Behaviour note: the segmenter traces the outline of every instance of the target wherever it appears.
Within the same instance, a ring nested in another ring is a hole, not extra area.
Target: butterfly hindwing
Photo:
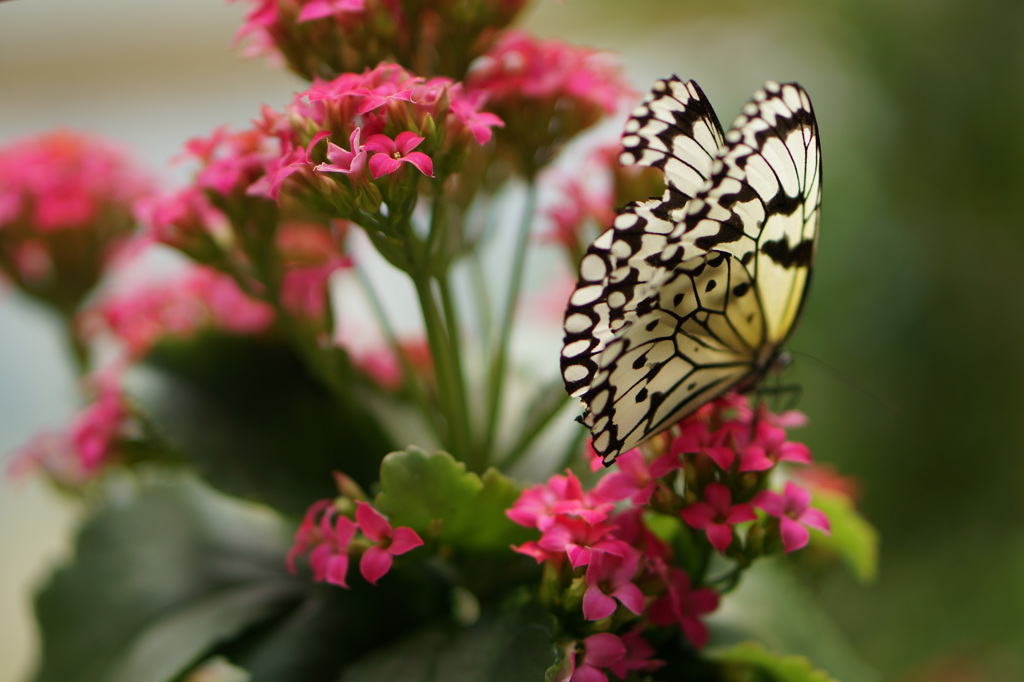
[[[672,271],[663,270],[647,287],[634,317],[599,357],[593,388],[585,397],[589,407],[582,420],[593,431],[595,450],[609,461],[623,451],[628,450],[749,376],[753,369],[751,358],[764,344],[764,320],[746,267],[727,254],[712,253],[687,261]]]
[[[565,316],[565,344],[561,361],[564,384],[571,395],[580,396],[589,389],[597,369],[596,359],[634,311],[639,300],[639,291],[650,279],[650,259],[659,257],[677,224],[686,203],[710,177],[714,155],[723,142],[721,126],[705,95],[693,81],[684,82],[674,77],[657,81],[651,92],[632,113],[623,136],[623,151],[620,158],[623,163],[657,167],[665,171],[667,188],[662,198],[629,203],[618,215],[613,225],[590,246],[581,260],[578,284]]]

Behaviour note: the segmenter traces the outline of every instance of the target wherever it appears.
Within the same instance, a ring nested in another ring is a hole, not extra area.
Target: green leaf
[[[831,527],[831,533],[828,537],[821,533],[811,533],[810,550],[821,549],[837,555],[845,562],[861,582],[870,582],[877,576],[879,538],[877,530],[854,508],[848,497],[840,494],[819,491],[814,494],[813,505],[828,516]]]
[[[718,661],[721,665],[721,679],[725,682],[837,682],[832,677],[814,667],[809,660],[801,656],[780,656],[753,642],[744,642],[733,647],[709,654],[709,658]]]
[[[171,447],[196,464],[200,473],[214,486],[232,495],[258,500],[297,516],[314,501],[336,495],[331,472],[340,469],[366,487],[375,481],[382,456],[393,448],[372,417],[340,404],[320,383],[313,379],[292,349],[271,339],[227,336],[210,333],[190,342],[162,344],[143,365],[132,370],[128,380],[129,393]]]
[[[440,522],[439,539],[459,549],[478,551],[507,548],[511,544],[525,541],[529,536],[529,531],[512,523],[504,514],[521,492],[517,484],[493,468],[479,476],[466,470],[465,465],[444,452],[429,454],[415,448],[406,450],[389,454],[382,462],[380,480],[381,491],[376,498],[376,507],[389,516],[392,524],[410,527],[422,534],[431,531]]]
[[[789,561],[782,557],[759,561],[752,570],[745,572],[738,588],[728,595],[724,608],[711,615],[707,621],[711,631],[711,644],[715,647],[729,646],[753,639],[783,656],[798,655],[807,657],[813,665],[826,670],[842,682],[877,682],[881,679],[877,672],[863,661],[834,622],[829,619],[804,586],[797,581]]]
[[[542,680],[545,672],[557,656],[547,618],[538,612],[509,611],[486,616],[471,627],[460,629],[439,625],[421,629],[404,640],[372,652],[361,661],[350,667],[341,678],[339,682],[378,682],[382,680],[401,680],[405,682],[428,682],[457,679],[461,682],[520,682],[524,680]]]
[[[289,545],[288,529],[266,510],[225,498],[192,481],[180,480],[145,487],[138,496],[126,503],[105,505],[82,527],[75,544],[75,561],[57,570],[36,598],[36,611],[42,635],[42,659],[35,682],[161,682],[175,678],[220,643],[293,607],[302,596],[303,585],[287,575],[282,559]]]

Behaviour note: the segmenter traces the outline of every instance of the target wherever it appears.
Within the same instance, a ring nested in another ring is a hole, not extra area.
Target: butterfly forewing
[[[571,395],[580,397],[590,388],[597,369],[596,359],[633,313],[639,300],[638,290],[651,280],[652,270],[648,260],[659,257],[664,248],[669,234],[676,228],[686,202],[710,177],[713,159],[722,143],[721,126],[705,95],[693,81],[684,82],[674,77],[657,81],[651,92],[632,113],[623,136],[622,163],[657,167],[665,171],[667,188],[662,198],[631,203],[621,210],[615,221],[588,249],[581,261],[577,291],[570,301],[565,318],[565,343],[561,361],[564,384]]]
[[[817,126],[807,93],[799,85],[770,82],[749,101],[725,137],[725,143],[717,155],[709,184],[688,203],[675,230],[669,235],[660,263],[668,269],[692,256],[693,246],[728,253],[748,264],[764,310],[769,342],[781,344],[794,326],[805,296],[816,243],[821,187],[821,165]]]
[[[623,140],[623,160],[664,169],[668,188],[662,199],[628,205],[588,252],[581,264],[579,284],[567,311],[562,368],[567,388],[588,406],[581,420],[592,429],[594,447],[608,462],[731,388],[749,389],[768,368],[795,324],[805,298],[814,256],[820,207],[821,166],[817,127],[808,97],[800,85],[769,82],[752,97],[723,139],[713,111],[696,84],[662,80],[630,119]]]

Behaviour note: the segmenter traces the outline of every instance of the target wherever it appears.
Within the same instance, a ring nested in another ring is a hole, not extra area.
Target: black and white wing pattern
[[[588,406],[581,420],[592,430],[594,449],[608,462],[730,389],[744,390],[754,385],[773,362],[794,326],[805,299],[815,248],[820,208],[821,168],[818,131],[809,99],[800,85],[769,82],[753,96],[715,151],[707,179],[680,204],[673,194],[639,205],[662,222],[654,223],[654,238],[645,233],[626,243],[659,244],[638,258],[618,246],[617,230],[620,219],[627,224],[626,235],[653,225],[631,204],[581,261],[580,278],[566,314],[562,367],[566,388]],[[631,137],[634,118],[626,128],[627,156],[664,167],[669,184],[673,157],[692,168],[705,168],[687,141],[667,143],[664,135]],[[619,279],[629,277],[628,296],[619,295]],[[602,254],[601,247],[614,255],[587,263],[587,257]],[[665,150],[690,149],[679,156]],[[665,233],[663,222],[673,226]]]
[[[620,159],[622,164],[657,167],[665,173],[666,189],[662,197],[629,204],[621,210],[612,227],[605,231],[587,250],[581,261],[579,282],[565,317],[566,349],[562,356],[562,373],[568,392],[578,398],[588,390],[597,371],[596,359],[635,311],[639,290],[647,284],[650,269],[649,260],[660,256],[681,217],[681,211],[710,177],[715,154],[724,142],[722,128],[708,100],[695,82],[673,78],[657,81],[651,91],[630,116],[623,135]]]

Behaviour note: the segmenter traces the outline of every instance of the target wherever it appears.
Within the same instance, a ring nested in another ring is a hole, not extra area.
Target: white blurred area
[[[213,0],[0,0],[0,142],[58,127],[84,130],[123,142],[147,167],[173,181],[181,181],[183,171],[166,165],[188,138],[205,135],[223,123],[239,126],[258,114],[261,103],[280,107],[304,84],[289,73],[269,67],[263,60],[245,60],[229,47],[247,6]],[[638,88],[675,72],[685,77],[716,79],[707,90],[727,121],[740,104],[765,78],[809,80],[807,71],[828,72],[828,49],[803,43],[801,55],[785,49],[786,35],[766,30],[765,17],[730,17],[727,31],[720,14],[690,15],[683,24],[678,8],[662,14],[671,4],[637,0],[627,13],[618,2],[597,3],[590,0],[536,0],[526,23],[539,34],[623,52],[625,71]],[[74,507],[33,480],[16,485],[4,479],[0,491],[0,682],[26,680],[36,653],[36,636],[31,613],[31,596],[55,560],[65,555],[75,523]],[[60,427],[75,408],[73,377],[56,321],[6,287],[0,290],[0,465],[38,429]]]

